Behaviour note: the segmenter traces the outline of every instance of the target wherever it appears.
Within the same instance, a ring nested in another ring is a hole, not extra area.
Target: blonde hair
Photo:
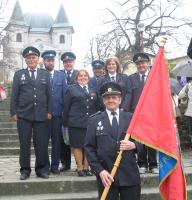
[[[107,64],[108,66],[111,61],[115,61],[117,68],[116,72],[118,73],[122,72],[120,70],[120,64],[119,59],[115,56],[110,56],[110,58],[109,56],[105,62],[105,69],[108,74],[107,66]]]
[[[87,70],[83,69],[82,69],[78,70],[78,71],[76,75],[76,80],[75,78],[76,82],[79,75],[81,72],[85,72],[89,79],[90,79],[89,72],[88,74]]]

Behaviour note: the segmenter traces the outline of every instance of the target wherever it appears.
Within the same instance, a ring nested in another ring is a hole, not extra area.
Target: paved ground
[[[20,176],[19,169],[19,158],[14,156],[0,156],[0,182],[19,181],[19,174]],[[192,151],[191,149],[182,153],[183,157],[183,161],[184,171],[188,172],[192,172]],[[50,179],[61,178],[62,178],[66,176],[76,176],[75,170],[75,166],[74,157],[72,160],[72,168],[70,171],[61,173],[58,178],[58,176],[59,175],[51,175],[49,181]],[[31,176],[29,180],[32,180],[37,179],[35,174],[34,171],[34,156],[32,159],[32,171]]]

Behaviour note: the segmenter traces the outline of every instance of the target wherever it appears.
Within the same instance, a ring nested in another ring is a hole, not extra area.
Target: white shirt
[[[70,78],[74,70],[69,71],[70,72],[70,76],[69,74]],[[67,70],[64,70],[66,75],[67,75],[68,70],[67,72]]]
[[[110,78],[111,81],[113,79],[110,77],[114,77],[115,82],[116,81],[116,77],[117,73],[116,72],[113,74],[108,74]]]
[[[86,86],[87,93],[89,93],[88,85],[82,85],[78,84],[82,87],[83,90]]]
[[[37,68],[34,69],[30,69],[28,66],[28,69],[30,77],[32,76],[32,72],[29,70],[34,70],[34,75],[36,80],[37,74]]]
[[[149,73],[149,70],[147,70],[144,74],[145,75],[144,80],[145,82],[147,78]],[[140,79],[141,82],[142,80],[142,76],[143,74],[139,73]]]
[[[49,72],[51,76],[52,79],[54,75],[54,70],[50,71]]]
[[[113,115],[110,113],[113,111],[111,111],[107,109],[106,110],[106,111],[108,115],[110,123],[112,126]],[[119,107],[118,109],[113,112],[115,112],[117,113],[116,116],[118,124],[119,124]]]

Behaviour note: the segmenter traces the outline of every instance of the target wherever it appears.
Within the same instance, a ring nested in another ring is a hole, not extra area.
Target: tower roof
[[[61,28],[65,27],[69,27],[70,26],[69,21],[64,8],[62,4],[61,5],[59,11],[52,27],[56,28],[56,27],[60,28],[61,26]]]
[[[36,13],[34,14],[28,13],[30,14],[26,14],[25,17],[26,22],[30,27],[30,31],[38,31],[49,32],[50,28],[51,28],[54,21],[53,19],[50,15],[46,14],[40,14]]]
[[[14,7],[10,20],[10,23],[15,24],[22,25],[26,25],[24,16],[23,14],[18,0],[17,0]]]

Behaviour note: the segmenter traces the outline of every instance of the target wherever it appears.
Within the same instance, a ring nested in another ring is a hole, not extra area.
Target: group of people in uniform
[[[118,58],[114,56],[108,57],[104,63],[102,60],[93,60],[92,65],[94,75],[91,79],[86,69],[74,70],[76,55],[71,52],[66,52],[61,55],[64,69],[59,71],[54,69],[56,52],[53,50],[47,50],[41,54],[45,68],[41,70],[38,66],[40,54],[39,50],[31,46],[24,49],[23,54],[27,67],[16,72],[13,80],[11,102],[11,116],[17,123],[20,145],[20,179],[25,180],[30,177],[31,169],[30,159],[31,143],[31,137],[34,145],[36,159],[35,162],[35,172],[38,177],[45,178],[49,178],[49,173],[58,174],[71,168],[71,149],[75,159],[77,175],[83,177],[96,175],[99,194],[100,197],[105,186],[112,185],[107,198],[109,200],[115,200],[119,199],[119,194],[121,200],[140,200],[140,178],[139,173],[158,173],[156,155],[156,151],[132,140],[128,141],[124,140],[126,132],[150,70],[149,62],[150,62],[149,56],[145,53],[138,53],[134,55],[133,60],[138,70],[135,74],[128,76],[120,72],[120,64]],[[117,173],[114,178],[110,174],[112,167],[119,150],[124,150],[123,158]],[[69,145],[65,140],[62,130],[66,131],[69,137]],[[51,159],[49,159],[49,154],[48,147],[51,139]]]

